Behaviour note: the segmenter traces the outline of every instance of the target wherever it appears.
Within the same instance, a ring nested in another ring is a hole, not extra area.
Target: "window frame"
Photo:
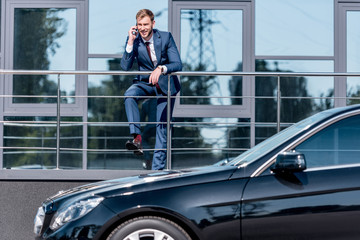
[[[75,70],[87,70],[88,48],[88,36],[87,5],[86,1],[77,0],[63,1],[58,0],[54,1],[44,0],[39,0],[30,2],[22,0],[11,0],[5,2],[5,7],[6,19],[10,19],[5,24],[5,34],[6,38],[4,40],[5,49],[4,56],[5,61],[4,66],[5,69],[13,69],[14,26],[14,12],[16,8],[72,8],[76,9],[76,27]],[[34,103],[25,104],[13,103],[11,96],[4,99],[4,110],[3,112],[4,116],[57,116],[56,103],[52,104]],[[85,116],[87,108],[86,99],[77,97],[74,104],[61,104],[61,116]],[[87,96],[87,76],[80,75],[75,77],[75,96]],[[4,94],[9,95],[13,95],[13,80],[12,75],[6,75],[4,78]],[[60,78],[60,86],[61,84],[61,75]]]
[[[4,45],[5,39],[4,41],[5,36],[4,31],[5,14],[5,10],[4,6],[6,1],[0,0],[0,69],[4,69]],[[3,138],[4,134],[3,127],[4,114],[3,112],[4,98],[0,96],[0,146],[3,146]],[[4,75],[0,75],[0,95],[4,95]],[[0,169],[4,168],[3,167],[3,150],[4,149],[0,148]]]
[[[181,10],[186,9],[222,10],[243,10],[243,23],[242,30],[243,28],[242,42],[243,54],[243,72],[248,72],[252,71],[252,66],[253,46],[252,40],[253,38],[253,27],[251,23],[252,12],[251,11],[252,6],[250,2],[207,2],[203,1],[199,2],[177,1],[174,1],[171,7],[169,7],[169,29],[172,33],[176,42],[180,53],[181,39]],[[253,77],[249,76],[243,76],[243,96],[244,96],[242,105],[207,105],[185,104],[180,104],[179,94],[176,98],[175,106],[173,114],[174,117],[217,117],[222,116],[222,117],[245,118],[252,118],[252,104],[253,100],[245,96],[251,96],[254,91]]]
[[[348,30],[347,23],[347,11],[356,11],[360,12],[360,0],[357,1],[340,1],[336,6],[336,11],[338,22],[334,27],[337,28],[336,35],[336,39],[337,43],[335,46],[335,51],[337,52],[336,56],[338,61],[335,66],[335,71],[340,72],[347,72],[347,28]],[[337,77],[337,88],[335,88],[335,93],[340,99],[338,98],[339,106],[347,106],[347,77]]]

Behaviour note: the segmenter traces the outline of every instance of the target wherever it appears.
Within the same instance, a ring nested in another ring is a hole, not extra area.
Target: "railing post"
[[[280,81],[280,77],[278,74],[277,81],[277,132],[280,132],[280,125],[281,109],[281,98]]]
[[[167,168],[170,169],[172,168],[171,163],[171,133],[170,129],[171,115],[171,99],[170,80],[170,73],[168,76],[168,82],[167,101]]]
[[[60,122],[61,118],[60,111],[61,98],[60,83],[60,74],[58,74],[58,78],[57,97],[57,116],[56,133],[56,169],[59,169],[60,151]]]

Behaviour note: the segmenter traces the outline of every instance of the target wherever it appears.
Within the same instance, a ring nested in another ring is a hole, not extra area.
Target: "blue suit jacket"
[[[153,29],[153,37],[155,50],[157,61],[157,66],[154,66],[149,56],[148,55],[146,47],[142,39],[138,33],[138,35],[134,42],[133,50],[130,54],[125,51],[121,60],[121,65],[122,69],[126,71],[130,70],[132,66],[135,59],[137,59],[139,71],[152,71],[159,65],[165,65],[167,68],[167,73],[175,72],[182,70],[182,65],[179,53],[174,40],[172,36],[169,32],[158,31],[157,29]],[[171,95],[177,94],[180,90],[180,84],[177,76],[171,76],[170,81],[170,85]],[[167,94],[168,88],[168,76],[164,75],[161,75],[158,83],[163,93]],[[142,80],[147,82],[149,78],[149,75],[141,75],[137,76],[137,80]],[[127,37],[126,44],[127,44],[128,39]]]

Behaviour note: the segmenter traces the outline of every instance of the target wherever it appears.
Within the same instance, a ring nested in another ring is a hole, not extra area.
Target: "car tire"
[[[143,217],[138,217],[127,221],[120,225],[108,236],[107,240],[129,240],[127,239],[136,240],[146,240],[151,239],[158,240],[156,239],[179,240],[191,240],[190,236],[177,224],[164,218],[151,216],[145,216]]]

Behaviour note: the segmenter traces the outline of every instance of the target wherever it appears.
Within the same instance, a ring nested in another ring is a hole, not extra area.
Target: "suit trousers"
[[[166,95],[160,90],[153,85],[146,82],[140,81],[135,81],[127,90],[125,93],[125,105],[126,113],[129,123],[130,130],[130,134],[141,134],[141,127],[139,123],[140,121],[140,114],[138,105],[139,101],[146,99],[145,96],[158,96],[165,97]],[[166,163],[167,133],[167,123],[158,123],[161,122],[167,122],[167,98],[157,98],[156,115],[156,134],[155,147],[152,164],[152,170],[161,170],[165,168]],[[172,116],[175,100],[173,97],[171,100],[171,111],[170,116]]]

